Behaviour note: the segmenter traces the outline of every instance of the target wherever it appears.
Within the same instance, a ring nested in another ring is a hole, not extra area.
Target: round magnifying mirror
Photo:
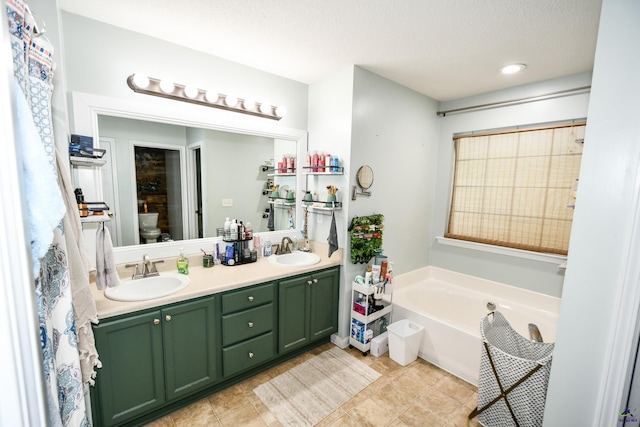
[[[371,167],[367,165],[363,165],[358,169],[357,176],[357,180],[360,187],[364,190],[368,190],[372,185],[374,176],[373,171]]]

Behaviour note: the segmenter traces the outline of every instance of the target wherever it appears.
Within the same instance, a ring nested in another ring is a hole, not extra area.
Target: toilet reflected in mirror
[[[141,237],[143,238],[145,243],[156,243],[158,238],[161,233],[161,229],[157,227],[159,213],[139,213],[138,216]]]

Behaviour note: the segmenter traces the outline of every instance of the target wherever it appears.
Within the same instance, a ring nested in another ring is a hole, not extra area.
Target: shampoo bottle
[[[177,267],[178,273],[188,275],[189,273],[189,261],[184,255],[184,250],[182,247],[180,250],[180,255],[177,260],[176,265],[177,263]]]
[[[226,217],[226,219],[224,223],[224,238],[229,238],[230,236],[230,230],[231,222],[229,217]]]

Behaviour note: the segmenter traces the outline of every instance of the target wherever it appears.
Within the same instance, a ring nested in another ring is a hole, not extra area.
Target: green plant
[[[355,264],[358,263],[366,263],[378,253],[380,253],[382,248],[383,222],[384,217],[381,213],[364,217],[354,217],[349,228],[351,240],[351,262]]]

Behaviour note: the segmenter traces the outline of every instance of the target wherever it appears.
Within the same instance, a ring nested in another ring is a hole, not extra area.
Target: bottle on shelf
[[[237,240],[238,236],[238,225],[236,221],[236,219],[233,219],[230,226],[230,239],[233,240]]]

